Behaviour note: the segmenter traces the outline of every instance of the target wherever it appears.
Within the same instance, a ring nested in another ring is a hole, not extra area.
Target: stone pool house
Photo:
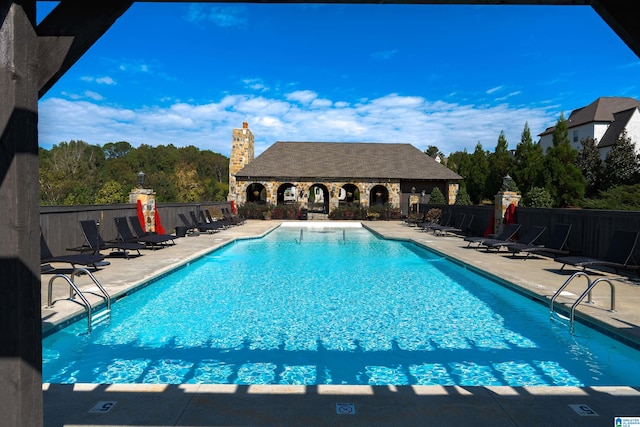
[[[260,203],[274,205],[297,204],[313,213],[328,214],[333,209],[350,203],[368,206],[389,204],[406,214],[410,211],[415,211],[419,203],[428,203],[433,187],[438,187],[450,205],[454,203],[462,177],[410,144],[402,143],[285,142],[276,142],[260,155],[254,159],[254,136],[245,121],[241,129],[233,129],[229,173],[229,193],[228,200],[240,205],[247,203]]]

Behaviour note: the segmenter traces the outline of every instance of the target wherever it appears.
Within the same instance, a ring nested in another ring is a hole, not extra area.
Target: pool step
[[[104,309],[94,314],[92,318],[92,326],[100,325],[101,324],[109,320],[110,316],[110,309]]]

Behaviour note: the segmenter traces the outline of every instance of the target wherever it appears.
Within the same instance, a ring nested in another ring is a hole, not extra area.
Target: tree
[[[442,192],[438,187],[434,187],[432,190],[430,197],[429,203],[434,204],[446,204],[446,201],[444,196]]]
[[[620,185],[632,185],[638,183],[639,179],[639,160],[635,150],[635,145],[626,134],[624,130],[616,140],[611,150],[607,154],[604,161],[605,190]]]
[[[580,169],[586,181],[586,188],[585,193],[588,197],[596,195],[598,191],[602,186],[601,180],[603,176],[603,164],[601,159],[599,150],[594,139],[588,136],[580,141],[582,147],[578,154],[576,161],[576,164]]]
[[[174,173],[173,178],[175,181],[178,193],[177,194],[177,201],[182,202],[196,202],[203,201],[204,189],[198,176],[196,168],[192,165],[183,161],[179,164]]]
[[[481,203],[486,196],[485,193],[485,184],[489,171],[489,165],[487,155],[479,141],[475,148],[474,152],[471,156],[471,162],[468,176],[465,175],[466,189],[471,199],[475,203]]]
[[[464,188],[460,187],[458,191],[454,205],[471,205],[472,203],[470,198],[468,194]]]
[[[534,187],[544,185],[544,153],[541,146],[537,143],[533,142],[528,124],[526,122],[521,137],[521,141],[516,147],[511,174],[524,195]]]
[[[500,191],[502,185],[503,177],[509,174],[513,162],[509,151],[508,150],[508,143],[505,134],[501,130],[496,147],[493,153],[489,155],[488,159],[489,167],[489,174],[488,174],[485,186],[485,194],[488,196],[492,196],[496,194]]]
[[[554,201],[554,206],[559,207],[576,206],[584,196],[586,182],[579,167],[575,164],[578,153],[576,149],[571,146],[568,136],[568,131],[566,122],[562,113],[553,131],[553,145],[547,149],[545,160],[547,185],[546,188],[551,195]]]
[[[423,152],[432,158],[436,159],[439,155],[440,159],[444,159],[444,155],[438,148],[438,147],[431,145],[429,145],[427,149]]]
[[[539,187],[532,187],[529,191],[525,193],[520,204],[524,207],[549,208],[553,206],[553,200],[549,192],[545,188]]]
[[[95,200],[95,204],[110,204],[123,203],[127,201],[127,195],[126,191],[120,183],[116,181],[107,181],[100,189],[97,194]]]

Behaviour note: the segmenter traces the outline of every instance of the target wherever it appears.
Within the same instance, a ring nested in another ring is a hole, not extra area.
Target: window
[[[577,129],[576,131],[575,129],[573,132],[573,142],[579,142],[578,133]]]

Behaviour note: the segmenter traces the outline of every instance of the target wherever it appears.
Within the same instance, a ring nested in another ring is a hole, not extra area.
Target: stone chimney
[[[243,121],[241,129],[233,129],[232,134],[232,144],[229,168],[229,188],[228,201],[234,201],[238,202],[244,200],[243,196],[237,194],[235,174],[254,159],[254,136],[248,127],[248,123]]]

